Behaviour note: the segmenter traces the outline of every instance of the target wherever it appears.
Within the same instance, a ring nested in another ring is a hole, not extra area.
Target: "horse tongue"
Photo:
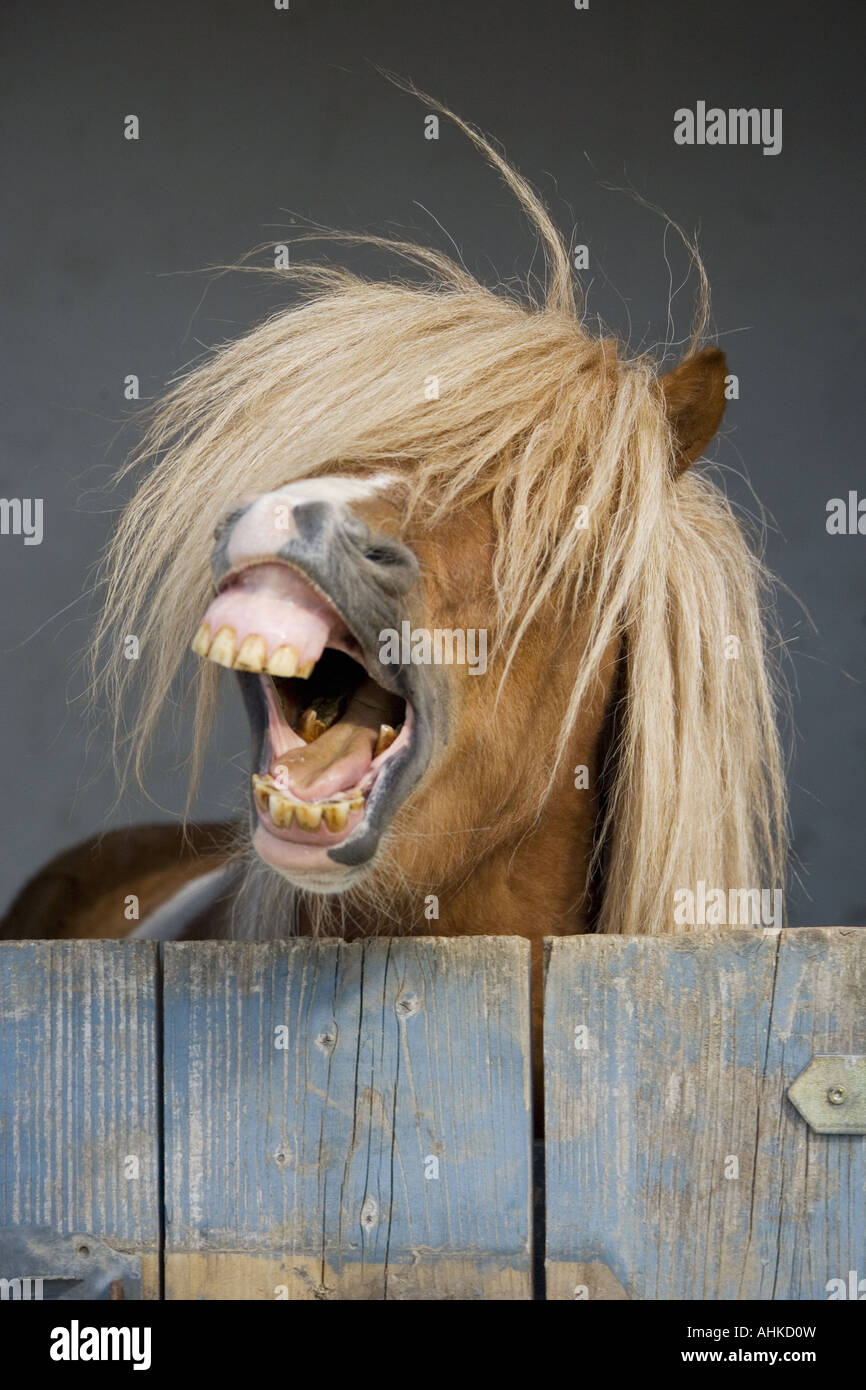
[[[311,744],[290,750],[276,759],[275,768],[282,767],[287,775],[288,789],[304,800],[319,801],[355,787],[371,765],[378,731],[360,726],[349,726],[344,719],[321,735]]]
[[[368,679],[355,693],[343,717],[311,743],[282,754],[275,760],[274,768],[284,768],[290,790],[303,800],[320,801],[354,788],[371,766],[380,727],[392,710],[393,699]]]

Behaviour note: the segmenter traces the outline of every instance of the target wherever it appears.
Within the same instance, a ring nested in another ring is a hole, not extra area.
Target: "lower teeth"
[[[345,828],[351,811],[364,809],[364,795],[359,792],[345,794],[325,802],[301,802],[293,800],[282,791],[270,777],[263,778],[256,774],[252,778],[257,807],[262,811],[267,811],[277,828],[289,828],[295,818],[299,828],[310,831],[318,830],[323,819],[329,831],[338,831]]]

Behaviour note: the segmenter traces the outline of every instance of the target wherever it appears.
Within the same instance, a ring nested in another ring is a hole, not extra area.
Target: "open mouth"
[[[196,653],[223,666],[257,676],[265,733],[258,770],[251,777],[260,830],[266,839],[282,840],[284,849],[263,855],[287,871],[311,864],[310,850],[325,850],[347,842],[367,818],[374,790],[386,765],[410,754],[415,714],[409,701],[380,682],[385,674],[365,658],[361,642],[326,597],[297,571],[281,561],[249,565],[228,578],[207,610],[191,645]]]

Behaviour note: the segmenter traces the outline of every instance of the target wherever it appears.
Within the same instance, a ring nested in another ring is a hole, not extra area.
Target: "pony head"
[[[596,926],[624,932],[669,930],[672,893],[698,880],[749,887],[781,874],[784,801],[762,605],[763,571],[721,491],[692,467],[721,423],[726,360],[715,347],[694,351],[670,373],[587,329],[575,304],[567,248],[534,193],[480,135],[457,121],[515,192],[546,247],[548,291],[540,304],[484,287],[448,258],[412,245],[393,248],[428,271],[425,283],[370,283],[339,269],[307,266],[280,272],[306,287],[306,299],[220,350],[176,384],[163,403],[135,461],[149,466],[110,546],[98,649],[120,632],[139,632],[143,662],[108,662],[113,699],[120,701],[131,664],[147,670],[131,733],[138,767],[190,641],[201,660],[197,760],[220,666],[236,671],[253,734],[249,790],[251,838],[271,892],[378,905],[380,919],[410,894],[458,894],[470,877],[478,894],[535,896],[567,866],[563,901],[585,906],[594,870],[604,874]]]

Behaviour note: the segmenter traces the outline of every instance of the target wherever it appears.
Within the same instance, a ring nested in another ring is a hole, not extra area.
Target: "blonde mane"
[[[541,303],[482,286],[451,259],[421,247],[365,237],[424,268],[423,283],[370,282],[339,268],[305,265],[272,272],[301,289],[303,300],[219,351],[176,383],[156,410],[141,445],[127,465],[144,476],[121,519],[104,561],[105,603],[94,646],[94,672],[115,711],[115,751],[141,776],[148,747],[211,591],[209,563],[214,527],[240,495],[267,491],[318,471],[399,467],[411,485],[410,513],[420,511],[432,527],[469,499],[489,495],[498,531],[492,577],[501,652],[498,689],[503,697],[510,655],[541,611],[590,614],[591,629],[547,783],[560,775],[568,738],[612,638],[624,638],[626,697],[597,854],[605,850],[604,900],[599,930],[628,933],[669,931],[672,892],[701,880],[719,886],[783,885],[785,800],[765,623],[766,575],[723,493],[700,471],[673,479],[671,435],[654,362],[588,332],[575,303],[568,250],[536,195],[481,135],[452,117],[499,171],[529,216],[546,250],[548,291]],[[197,662],[197,717],[191,771],[197,776],[215,695],[215,668]],[[119,649],[125,632],[138,635],[142,661],[127,662]],[[131,676],[138,679],[133,720],[122,723]],[[428,399],[424,383],[438,378],[438,399]],[[728,659],[730,637],[738,639],[737,659]]]

